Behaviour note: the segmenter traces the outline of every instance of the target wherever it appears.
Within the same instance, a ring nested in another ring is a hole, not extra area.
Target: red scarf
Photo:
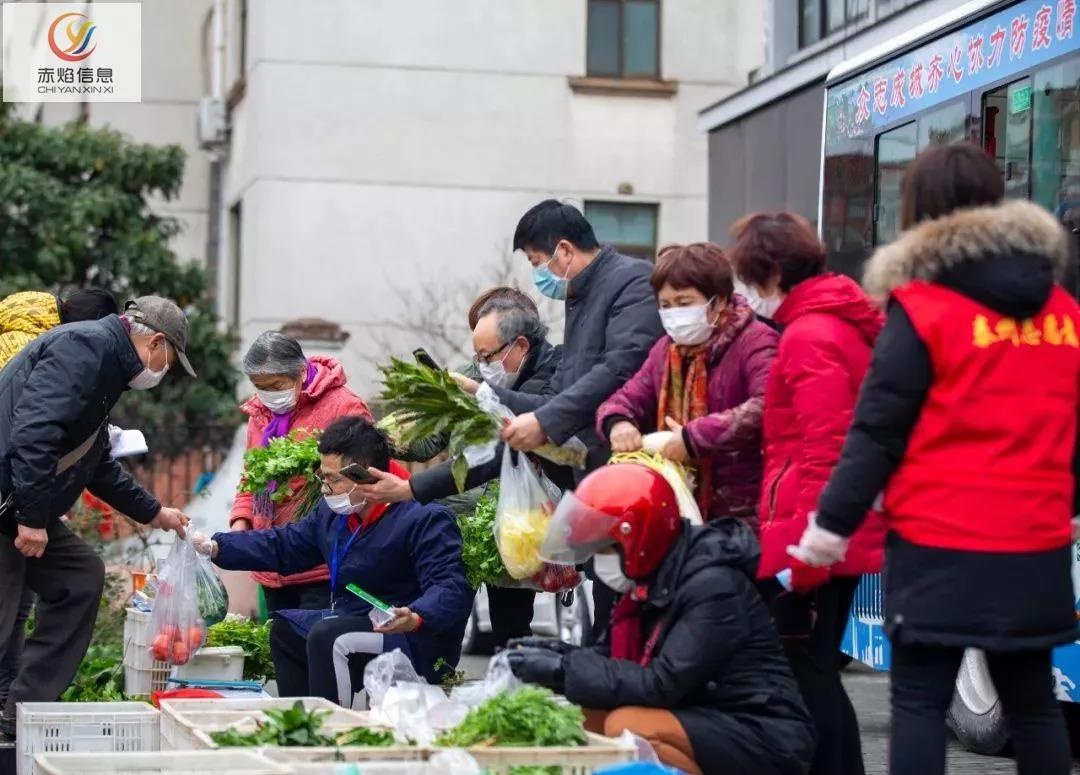
[[[610,654],[612,658],[634,662],[646,668],[651,662],[660,634],[663,621],[657,622],[647,641],[644,634],[643,603],[634,599],[634,593],[630,592],[622,596],[612,612],[610,630]]]

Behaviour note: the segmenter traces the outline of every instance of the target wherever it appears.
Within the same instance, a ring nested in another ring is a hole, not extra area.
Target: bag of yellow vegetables
[[[558,495],[558,490],[548,481],[542,482],[525,455],[512,452],[508,445],[504,450],[501,473],[499,499],[494,526],[496,542],[508,574],[515,579],[527,579],[539,573],[546,566],[539,554]],[[516,465],[513,458],[516,453],[519,459]]]

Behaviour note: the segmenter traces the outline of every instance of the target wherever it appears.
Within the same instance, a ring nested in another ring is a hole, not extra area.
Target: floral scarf
[[[670,343],[658,403],[657,428],[661,430],[667,429],[666,420],[668,416],[681,426],[708,414],[708,373],[707,358],[713,339],[700,345],[683,346]],[[713,491],[711,461],[698,458],[697,502],[703,516],[709,514]]]

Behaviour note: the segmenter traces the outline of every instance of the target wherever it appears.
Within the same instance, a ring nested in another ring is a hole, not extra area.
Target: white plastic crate
[[[171,676],[191,681],[202,680],[239,681],[243,679],[245,657],[243,649],[237,646],[225,646],[223,647],[205,647],[196,652],[186,664],[173,666]]]
[[[587,743],[583,746],[551,747],[520,747],[474,746],[465,750],[474,757],[481,767],[496,775],[506,775],[512,767],[527,766],[560,766],[564,775],[589,775],[596,770],[609,766],[633,761],[637,751],[633,745],[625,744],[615,739],[587,732]]]
[[[369,714],[345,709],[322,698],[305,698],[237,699],[174,699],[161,701],[161,724],[162,746],[168,750],[191,750],[206,749],[209,739],[195,735],[197,731],[209,732],[218,731],[243,722],[252,723],[257,720],[266,720],[262,711],[268,709],[289,709],[300,699],[307,710],[320,709],[331,711],[324,724],[328,730],[344,730],[362,726],[372,726]]]
[[[205,775],[209,773],[227,773],[231,775],[288,775],[293,772],[289,767],[273,762],[257,753],[246,751],[198,752],[188,752],[143,754],[133,753],[104,754],[39,754],[36,761],[37,772],[43,775],[101,775],[105,773],[120,775]]]
[[[160,744],[160,713],[147,703],[133,702],[105,703],[59,703],[21,703],[18,707],[17,721],[18,775],[31,775],[35,773],[33,756],[43,753],[105,753],[158,751]]]
[[[127,608],[124,627],[125,694],[129,696],[149,696],[155,691],[165,690],[172,668],[167,662],[155,660],[149,651],[150,641],[150,622],[151,614],[134,608]]]

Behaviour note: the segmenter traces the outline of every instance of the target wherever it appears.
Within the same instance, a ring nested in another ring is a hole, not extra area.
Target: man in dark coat
[[[530,209],[519,222],[514,236],[513,249],[523,251],[532,265],[537,289],[551,299],[566,300],[563,355],[546,396],[535,396],[505,388],[494,389],[500,400],[518,416],[503,430],[503,438],[513,449],[530,452],[550,440],[561,445],[576,435],[589,449],[586,472],[606,463],[610,453],[607,443],[594,429],[597,408],[639,370],[653,345],[664,333],[650,281],[651,264],[622,255],[610,246],[600,247],[590,224],[575,207],[548,199]],[[593,585],[594,615],[593,639],[604,631],[614,599],[604,584]]]
[[[189,375],[195,376],[185,354],[189,327],[183,312],[169,300],[148,295],[129,303],[124,315],[57,327],[35,339],[0,371],[0,643],[5,643],[16,618],[23,589],[28,586],[38,597],[36,627],[25,647],[22,664],[0,718],[0,733],[12,735],[18,702],[56,700],[71,681],[91,639],[104,582],[104,566],[93,550],[60,522],[85,488],[136,521],[183,534],[187,518],[177,509],[164,507],[138,484],[108,453],[108,414],[126,389],[151,389],[177,361]]]
[[[752,530],[736,519],[726,517],[696,528],[680,518],[671,487],[655,472],[641,465],[619,464],[592,473],[559,504],[541,553],[549,560],[578,561],[595,551],[597,574],[621,593],[608,634],[594,649],[535,637],[511,643],[510,667],[522,680],[547,686],[585,708],[593,729],[615,736],[627,729],[650,740],[663,762],[687,772],[744,775],[803,775],[809,767],[814,741],[813,727],[767,608],[753,580],[759,552]]]
[[[361,416],[341,417],[324,430],[319,441],[324,500],[309,516],[283,527],[192,536],[197,549],[225,569],[293,573],[324,563],[330,568],[330,595],[324,610],[283,610],[275,613],[270,643],[281,696],[319,696],[349,707],[362,682],[366,663],[380,653],[401,649],[421,676],[434,683],[444,676],[440,660],[452,669],[459,659],[464,630],[472,608],[473,591],[469,588],[461,558],[461,535],[452,513],[444,507],[407,501],[389,506],[367,502],[359,492],[359,482],[367,480],[369,468],[409,476],[391,460],[388,439]],[[353,583],[392,608],[386,621],[377,626],[369,616],[374,605],[345,588]]]
[[[490,299],[480,307],[473,332],[474,360],[478,376],[487,380],[489,385],[510,387],[522,393],[540,395],[546,393],[561,357],[561,347],[551,345],[546,338],[547,331],[534,307],[511,298]],[[370,472],[379,482],[359,488],[360,495],[374,502],[391,503],[413,500],[426,504],[438,500],[453,508],[446,500],[459,494],[448,460],[406,478],[375,470]],[[494,645],[502,648],[510,638],[530,635],[535,593],[532,589],[489,587],[488,593]],[[492,458],[468,469],[465,495],[500,477],[503,457],[503,445],[499,443]],[[539,459],[550,479],[562,487],[572,486],[572,474],[569,469]],[[481,383],[459,373],[456,378],[469,393],[476,393]],[[472,511],[478,498],[469,498]]]

